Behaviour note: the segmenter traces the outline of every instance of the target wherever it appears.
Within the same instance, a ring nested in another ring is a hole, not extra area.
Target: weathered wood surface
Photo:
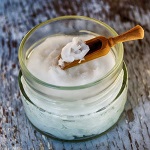
[[[85,149],[94,150],[125,150],[149,150],[150,148],[150,47],[150,4],[149,0],[103,0],[40,0],[33,1],[31,0],[0,0],[0,150],[13,150],[26,150],[30,149],[41,150],[45,149],[54,150],[87,150]],[[19,43],[27,31],[37,24],[48,19],[64,15],[83,15],[95,18],[103,21],[110,25],[119,33],[120,33],[132,27],[137,24],[139,24],[143,26],[145,30],[145,36],[144,40],[140,41],[131,42],[124,44],[125,48],[125,54],[124,58],[128,68],[129,74],[129,85],[128,100],[125,109],[121,118],[115,127],[105,134],[95,139],[77,143],[73,142],[62,142],[46,137],[34,129],[26,118],[19,92],[17,77],[19,68],[17,55]]]

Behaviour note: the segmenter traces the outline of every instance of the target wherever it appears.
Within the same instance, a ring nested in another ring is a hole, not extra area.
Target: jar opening
[[[95,85],[105,80],[106,80],[120,68],[121,65],[122,67],[123,53],[123,47],[122,43],[116,45],[117,49],[119,49],[118,58],[116,61],[115,65],[106,75],[99,79],[93,82],[87,84],[76,86],[59,86],[47,83],[39,79],[32,74],[30,72],[27,68],[24,61],[23,56],[23,49],[25,45],[26,42],[31,35],[39,29],[48,24],[59,21],[67,20],[71,19],[78,20],[86,20],[102,26],[106,28],[113,36],[116,36],[117,34],[111,27],[104,23],[98,20],[91,18],[90,18],[83,16],[62,16],[64,17],[53,18],[55,19],[48,20],[36,26],[27,33],[23,39],[20,45],[19,50],[19,60],[21,68],[23,74],[26,78],[27,80],[34,81],[37,83],[46,87],[59,89],[64,90],[69,90],[82,89],[90,87]]]

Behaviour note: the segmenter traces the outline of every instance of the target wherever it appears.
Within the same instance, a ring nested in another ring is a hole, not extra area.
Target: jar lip
[[[62,86],[50,84],[43,81],[34,76],[27,68],[23,60],[22,54],[22,50],[26,41],[31,34],[36,30],[44,25],[57,21],[69,19],[75,19],[88,20],[94,22],[103,26],[107,29],[115,36],[117,36],[118,35],[115,30],[110,27],[110,26],[103,22],[95,19],[84,16],[68,15],[70,16],[63,16],[51,19],[41,23],[32,28],[24,37],[22,40],[20,45],[19,48],[18,56],[20,65],[22,70],[26,75],[30,76],[31,79],[39,84],[44,86],[46,87],[58,89],[63,90],[69,90],[82,89],[90,87],[95,85],[101,82],[106,79],[117,70],[122,63],[123,57],[123,44],[121,43],[117,44],[121,50],[119,54],[119,58],[117,62],[116,62],[114,66],[106,75],[99,79],[95,81],[91,82],[87,84],[76,86]]]

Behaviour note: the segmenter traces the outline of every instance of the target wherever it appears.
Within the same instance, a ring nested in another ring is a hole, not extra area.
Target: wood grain
[[[38,0],[34,1],[26,0],[18,1],[20,0],[0,0],[0,150],[42,150],[111,150],[150,150],[150,47],[150,5],[149,0],[141,0],[143,1],[135,0],[134,1],[128,0],[116,0],[112,2],[111,0],[106,1],[104,0],[75,0],[71,1],[65,0]],[[125,109],[121,118],[115,127],[110,130],[105,134],[95,139],[82,142],[63,142],[46,137],[33,128],[27,119],[21,101],[17,79],[19,68],[17,55],[20,42],[23,37],[29,29],[43,21],[62,15],[82,15],[95,18],[105,22],[115,29],[119,34],[131,28],[137,24],[139,24],[145,29],[145,40],[126,43],[124,44],[125,50],[124,58],[128,68],[129,74],[129,85],[128,100]]]

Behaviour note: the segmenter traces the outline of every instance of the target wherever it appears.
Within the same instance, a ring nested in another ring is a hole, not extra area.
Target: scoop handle
[[[110,37],[108,40],[110,48],[111,47],[118,43],[128,41],[140,39],[143,39],[144,37],[144,32],[143,28],[139,25],[136,26],[124,33],[120,35],[115,37]]]

